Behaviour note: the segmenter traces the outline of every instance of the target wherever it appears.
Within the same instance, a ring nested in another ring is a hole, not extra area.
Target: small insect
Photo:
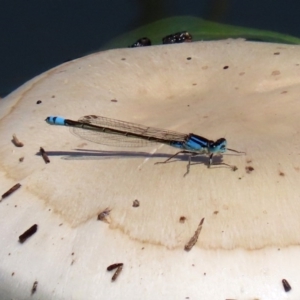
[[[37,104],[41,104],[42,102],[43,101],[39,100],[35,103]]]
[[[46,152],[45,151],[41,146],[40,148],[40,153],[42,156],[46,164],[51,162],[50,161],[50,160]]]
[[[22,243],[24,242],[30,237],[34,234],[36,233],[38,226],[39,225],[35,224],[32,226],[21,235],[19,237],[19,242]]]
[[[17,147],[22,147],[25,145],[23,143],[19,141],[19,140],[15,134],[13,134],[13,136],[12,140],[13,144]]]
[[[151,40],[149,38],[145,37],[138,39],[135,43],[128,47],[134,48],[135,47],[140,47],[151,46]]]
[[[186,245],[185,244],[184,250],[189,251],[191,250],[196,243],[198,239],[200,233],[202,229],[202,226],[204,222],[204,218],[203,217],[199,224],[197,229],[192,237]]]
[[[18,183],[16,184],[6,192],[3,194],[1,200],[0,198],[0,202],[5,198],[12,194],[14,192],[22,186],[20,185],[22,184]]]
[[[174,34],[169,35],[165,37],[162,40],[164,45],[165,44],[170,44],[179,43],[188,42],[192,42],[192,36],[189,32],[185,31],[181,32],[178,32]]]

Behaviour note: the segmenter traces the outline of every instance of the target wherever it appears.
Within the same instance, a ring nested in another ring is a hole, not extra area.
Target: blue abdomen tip
[[[65,118],[57,116],[50,116],[45,119],[45,120],[48,124],[53,125],[65,125]]]

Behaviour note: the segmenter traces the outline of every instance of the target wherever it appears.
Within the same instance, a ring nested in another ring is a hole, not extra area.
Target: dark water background
[[[151,22],[168,17],[185,15],[199,17],[212,21],[233,25],[273,31],[300,37],[300,1],[292,0],[190,0],[183,1],[177,0],[17,0],[0,0],[0,97],[3,97],[33,77],[66,61],[74,59],[99,50],[104,44],[121,34]]]

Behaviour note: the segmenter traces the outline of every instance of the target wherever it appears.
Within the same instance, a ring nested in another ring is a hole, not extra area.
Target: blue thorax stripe
[[[190,134],[189,137],[190,138],[186,141],[186,145],[188,145],[190,149],[191,148],[196,150],[197,149],[207,148],[209,145],[209,140],[200,136],[194,134]]]

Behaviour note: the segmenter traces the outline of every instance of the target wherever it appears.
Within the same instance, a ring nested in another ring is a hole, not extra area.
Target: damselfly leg
[[[154,164],[162,164],[166,163],[170,160],[175,157],[179,154],[183,153],[187,153],[191,154],[192,153],[197,154],[197,153],[185,150],[181,150],[183,151],[180,151],[171,156],[166,160],[161,162],[157,162]],[[190,159],[190,156],[189,157]]]
[[[190,171],[191,159],[193,156],[202,155],[204,154],[198,154],[200,153],[184,150],[182,150],[170,156],[167,160],[161,162],[157,162],[154,164],[162,164],[166,163],[172,159],[173,158],[180,154],[189,154],[188,159],[187,171],[184,176],[186,176],[189,172]],[[213,163],[212,160],[214,154],[212,152],[209,156],[209,160],[208,167],[209,168],[213,165],[224,165],[230,168],[234,171],[236,171],[238,168],[236,166],[227,164],[222,162],[223,163]],[[237,151],[235,151],[238,153],[241,153]]]
[[[237,171],[235,170],[239,169],[235,166],[227,164],[223,162],[219,163],[218,163],[213,164],[212,162],[213,154],[214,153],[210,154],[209,159],[208,169],[209,168],[212,166],[210,165],[224,165],[230,167],[233,171]]]
[[[191,154],[188,156],[188,160],[187,171],[184,175],[185,176],[189,173],[191,162],[191,157],[194,156],[199,155],[200,154],[196,152],[186,151],[188,150],[183,150],[181,151],[180,151],[171,156],[166,160],[162,162],[157,162],[154,164],[162,164],[166,163],[170,160],[175,157],[179,154],[183,153],[184,154]]]

